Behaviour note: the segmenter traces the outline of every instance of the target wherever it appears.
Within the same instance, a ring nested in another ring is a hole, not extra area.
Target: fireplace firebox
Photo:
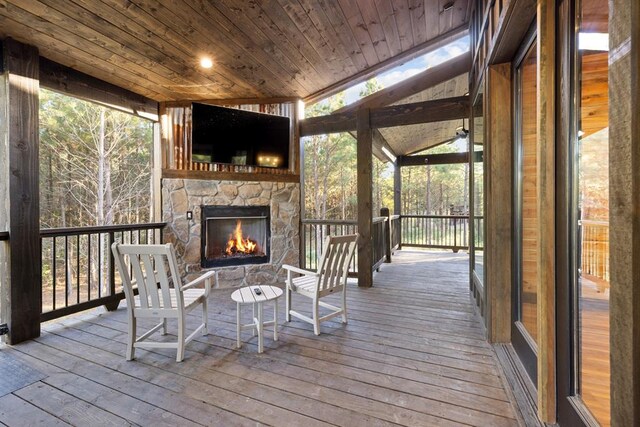
[[[201,236],[201,264],[203,268],[268,263],[270,258],[270,206],[208,206],[201,206],[202,217]]]

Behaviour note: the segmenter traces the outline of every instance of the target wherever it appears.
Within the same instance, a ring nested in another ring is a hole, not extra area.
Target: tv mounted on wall
[[[192,116],[192,157],[194,161],[280,168],[289,168],[290,118],[197,103],[193,103]]]

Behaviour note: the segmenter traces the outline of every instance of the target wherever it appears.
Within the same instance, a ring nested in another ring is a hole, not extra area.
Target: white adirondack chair
[[[354,255],[359,234],[333,237],[328,236],[325,240],[318,270],[314,272],[288,265],[282,265],[288,272],[286,284],[286,321],[289,322],[293,316],[309,323],[313,324],[315,336],[320,334],[320,322],[342,315],[342,322],[347,324],[346,289],[346,283],[349,265]],[[312,299],[312,318],[291,309],[291,291]],[[324,297],[338,292],[342,292],[342,308],[336,307],[319,300]],[[319,318],[319,306],[333,311],[329,314]],[[298,277],[291,277],[294,272],[302,275]]]
[[[207,300],[211,287],[211,279],[214,275],[217,284],[217,272],[210,271],[183,286],[178,271],[178,266],[174,249],[171,244],[159,245],[128,245],[113,243],[112,250],[115,261],[120,273],[127,303],[128,325],[128,342],[126,354],[126,360],[134,360],[135,348],[177,348],[176,362],[181,362],[184,358],[185,345],[194,338],[197,333],[208,334],[207,308]],[[176,318],[178,323],[178,342],[162,342],[146,341],[150,336],[162,328],[162,335],[167,335],[167,319]],[[186,338],[186,315],[200,304],[202,308],[202,324]],[[152,318],[161,319],[160,323],[137,338],[137,318]],[[205,288],[195,288],[204,281]],[[138,296],[134,295],[134,286],[137,286]],[[133,273],[133,281],[129,271],[129,264]],[[170,288],[170,279],[174,287]]]

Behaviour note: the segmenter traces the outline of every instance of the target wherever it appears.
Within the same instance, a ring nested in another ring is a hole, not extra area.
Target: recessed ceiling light
[[[211,68],[213,66],[213,62],[210,58],[206,57],[202,57],[204,58],[201,58],[200,63],[201,67],[207,69]]]

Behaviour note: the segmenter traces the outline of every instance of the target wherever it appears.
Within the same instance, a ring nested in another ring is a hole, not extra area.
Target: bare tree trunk
[[[105,225],[105,169],[106,165],[105,144],[105,114],[104,109],[101,109],[100,114],[100,122],[98,146],[98,159],[97,196],[97,204],[96,209],[97,213],[98,225]]]

